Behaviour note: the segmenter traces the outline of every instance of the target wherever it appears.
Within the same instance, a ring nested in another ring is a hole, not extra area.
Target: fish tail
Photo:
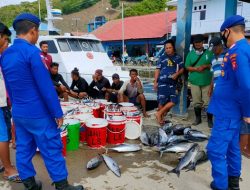
[[[162,151],[160,151],[160,158],[162,158],[164,152]]]
[[[179,178],[180,176],[180,170],[177,170],[175,167],[174,169],[168,172],[168,174],[171,173],[175,173]]]

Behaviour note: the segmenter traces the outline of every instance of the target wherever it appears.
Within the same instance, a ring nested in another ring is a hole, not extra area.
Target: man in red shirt
[[[48,54],[48,45],[47,41],[41,41],[39,45],[40,45],[41,53],[41,57],[47,69],[49,70],[52,63],[52,56]]]

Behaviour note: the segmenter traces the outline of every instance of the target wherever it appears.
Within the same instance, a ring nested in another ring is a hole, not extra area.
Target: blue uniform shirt
[[[223,61],[221,73],[221,77],[217,80],[216,84],[210,103],[208,111],[216,116],[224,117],[229,118],[233,118],[250,117],[250,76],[249,78],[250,72],[250,46],[246,39],[241,39],[234,44],[228,51],[225,55]]]
[[[41,59],[40,55],[40,51],[37,47],[22,39],[16,39],[13,45],[8,48],[4,53],[1,58],[1,62],[2,70],[5,80],[6,85],[12,104],[12,111],[13,117],[30,118],[41,118],[51,116],[54,118],[59,118],[63,115],[61,107],[59,102],[58,97],[54,88],[48,72],[44,64]]]
[[[177,72],[182,68],[183,68],[183,61],[181,56],[177,54],[172,55],[174,56],[169,56],[164,53],[160,58],[157,63],[156,69],[160,69],[160,74],[158,79],[158,83],[161,84],[167,83],[168,84],[176,84],[177,82],[177,81],[172,79],[171,76],[172,75]],[[171,61],[172,58],[173,61]],[[170,57],[171,59],[169,59]]]

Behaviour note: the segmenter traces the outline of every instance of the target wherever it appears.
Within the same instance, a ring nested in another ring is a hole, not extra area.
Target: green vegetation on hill
[[[93,5],[100,1],[101,0],[61,0],[62,4],[62,10],[63,14],[68,14],[80,11],[80,10],[85,9],[92,6]]]
[[[128,7],[126,7],[124,13],[125,17],[134,16],[144,15],[154,13],[160,12],[164,11],[167,6],[166,5],[166,0],[144,0],[140,2]]]
[[[8,25],[9,26],[11,26],[12,23],[14,18],[19,14],[25,12],[29,12],[34,14],[38,16],[39,15],[38,6],[38,2],[31,2],[33,3],[27,2],[22,2],[21,4],[17,5],[11,5],[3,7],[0,8],[0,21]],[[43,21],[47,13],[46,8],[45,1],[41,1],[41,16]],[[54,7],[59,8],[61,8],[60,4],[60,0],[53,0],[53,3]]]

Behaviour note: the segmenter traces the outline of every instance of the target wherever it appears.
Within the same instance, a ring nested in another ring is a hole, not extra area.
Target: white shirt
[[[0,107],[4,107],[7,106],[7,98],[5,85],[4,80],[1,69],[0,67]]]

